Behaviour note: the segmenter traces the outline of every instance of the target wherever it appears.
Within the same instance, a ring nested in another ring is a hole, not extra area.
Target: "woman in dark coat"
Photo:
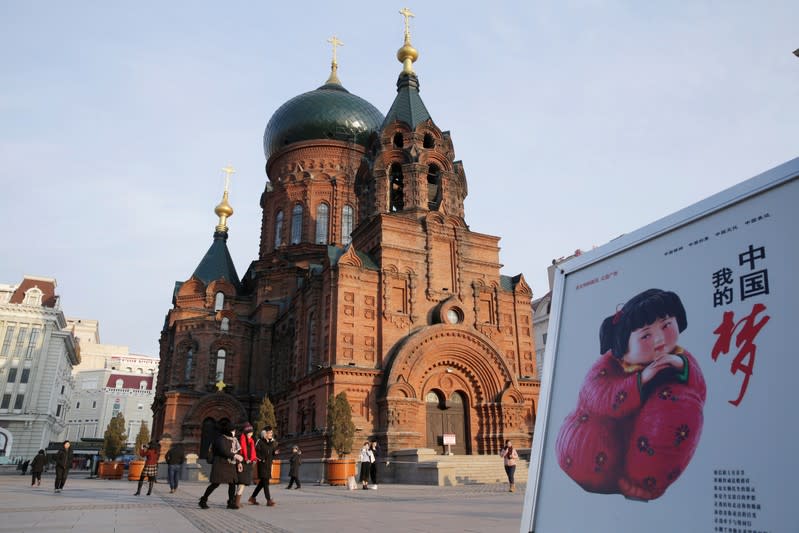
[[[41,482],[41,476],[45,466],[47,460],[45,452],[43,449],[40,449],[38,453],[33,460],[31,465],[32,473],[32,481],[31,486],[40,486]]]
[[[199,501],[199,506],[204,509],[208,509],[207,500],[211,493],[221,484],[228,483],[228,496],[227,509],[238,509],[235,503],[236,487],[238,480],[238,469],[243,458],[240,454],[240,445],[235,436],[235,428],[232,428],[228,422],[222,421],[219,426],[220,434],[213,442],[213,461],[209,485]]]
[[[292,448],[292,455],[289,461],[290,465],[289,474],[290,477],[288,486],[286,488],[291,490],[292,484],[296,483],[295,489],[300,489],[301,485],[299,477],[299,468],[302,462],[301,457],[301,451],[298,445],[294,445]]]
[[[235,501],[236,506],[240,508],[241,498],[246,486],[252,485],[253,479],[253,472],[257,463],[257,456],[255,442],[252,437],[254,429],[250,423],[246,421],[241,430],[241,434],[238,440],[241,448],[240,454],[244,456],[238,476],[238,484]]]
[[[277,503],[271,497],[269,487],[273,460],[277,452],[278,443],[273,436],[273,430],[271,426],[267,426],[261,433],[261,436],[256,443],[257,467],[259,482],[248,501],[253,505],[258,505],[256,498],[261,489],[263,489],[267,500],[267,506],[273,506]]]
[[[62,445],[62,447],[57,453],[55,461],[56,467],[55,488],[55,492],[61,492],[64,486],[70,469],[72,464],[73,453],[71,449],[71,444],[69,440],[65,440]]]

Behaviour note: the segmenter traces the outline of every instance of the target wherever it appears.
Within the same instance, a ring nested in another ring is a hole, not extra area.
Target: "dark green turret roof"
[[[195,270],[193,276],[203,281],[206,285],[215,280],[224,279],[233,284],[236,288],[238,293],[241,289],[241,284],[231,257],[226,244],[228,236],[226,232],[216,231],[214,234],[214,240],[210,247]]]
[[[321,139],[332,139],[353,142],[365,147],[371,133],[377,130],[383,121],[383,114],[370,103],[346,90],[340,83],[330,81],[315,90],[301,94],[284,103],[273,115],[267,125],[264,135],[264,152],[267,159],[273,154],[285,146],[301,141]]]
[[[396,121],[402,121],[409,125],[411,129],[415,129],[417,125],[431,118],[429,113],[419,95],[419,81],[417,76],[413,73],[408,73],[402,72],[397,80],[397,95],[380,129],[382,130],[389,124]]]

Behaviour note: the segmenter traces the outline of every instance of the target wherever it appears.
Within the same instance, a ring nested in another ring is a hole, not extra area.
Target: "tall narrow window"
[[[220,324],[220,331],[226,332],[229,331],[229,318],[227,317],[223,317]]]
[[[306,347],[307,351],[307,366],[306,371],[309,373],[313,371],[313,368],[316,361],[316,324],[315,315],[313,312],[308,315]]]
[[[115,388],[120,389],[122,389],[124,385],[124,381],[121,379],[117,379],[115,383]]]
[[[15,330],[15,326],[9,325],[6,329],[5,336],[3,341],[2,348],[0,348],[0,356],[4,356],[9,355],[9,351],[12,340]]]
[[[393,212],[404,210],[404,187],[402,170],[400,165],[396,163],[393,163],[390,168],[390,191],[389,189],[390,211]]]
[[[20,383],[25,384],[23,383],[28,383],[30,375],[30,368],[23,368],[21,374],[20,379]]]
[[[215,300],[214,311],[219,311],[223,309],[225,296],[223,292],[217,292],[215,296]]]
[[[10,404],[12,394],[8,393],[7,393],[3,395],[2,400],[0,403],[0,409],[8,409]]]
[[[329,205],[322,203],[317,207],[316,218],[316,244],[327,244],[328,240],[329,209]]]
[[[296,244],[300,243],[302,236],[302,224],[303,208],[301,204],[296,204],[292,210],[291,229],[291,237],[290,244]]]
[[[283,211],[279,211],[276,216],[275,223],[274,246],[275,250],[281,246],[282,242],[283,215]]]
[[[184,379],[186,382],[190,381],[192,372],[193,360],[193,352],[192,348],[189,348],[186,354],[186,361]]]
[[[217,351],[216,364],[216,381],[218,382],[224,380],[225,371],[226,353],[225,349],[220,349]]]
[[[14,408],[14,409],[18,410],[22,409],[23,404],[24,400],[24,394],[18,394],[15,399]],[[61,404],[59,404],[59,409],[61,406]]]
[[[348,245],[351,241],[351,235],[353,227],[353,208],[349,205],[345,205],[342,210],[341,241],[344,246]]]
[[[428,168],[427,180],[428,194],[428,209],[433,210],[437,210],[439,206],[441,197],[440,190],[440,170],[435,164],[431,164]]]
[[[16,356],[22,356],[24,353],[24,344],[27,339],[27,326],[21,326],[17,338],[16,347],[14,352]]]
[[[25,353],[25,359],[31,359],[35,350],[36,350],[38,344],[38,340],[41,330],[39,327],[33,327],[31,331],[30,339]]]
[[[11,367],[10,369],[9,367],[7,382],[10,383],[14,383],[16,382],[18,370],[17,367]]]

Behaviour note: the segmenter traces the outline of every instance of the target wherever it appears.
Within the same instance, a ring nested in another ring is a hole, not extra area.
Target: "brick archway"
[[[184,418],[182,424],[183,445],[187,452],[192,452],[202,456],[200,445],[202,440],[203,422],[207,419],[218,421],[222,419],[228,419],[234,424],[247,418],[246,412],[242,404],[231,395],[223,393],[215,393],[204,396],[194,403]]]
[[[380,402],[389,450],[405,448],[425,447],[427,442],[427,420],[425,396],[431,389],[440,390],[446,399],[458,390],[468,404],[464,406],[468,415],[467,423],[469,443],[466,447],[473,453],[492,453],[499,448],[505,433],[514,434],[522,428],[513,427],[521,422],[515,414],[524,401],[513,372],[502,356],[500,350],[490,339],[469,328],[441,324],[429,327],[406,338],[395,354],[385,380],[386,397]]]

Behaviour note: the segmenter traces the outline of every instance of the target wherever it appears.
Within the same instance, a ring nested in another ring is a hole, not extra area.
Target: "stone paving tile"
[[[523,504],[524,485],[519,484],[517,493],[509,494],[505,484],[470,485],[454,487],[438,487],[407,485],[381,485],[379,490],[362,491],[307,483],[299,490],[286,490],[280,485],[270,487],[272,496],[279,504],[275,507],[262,505],[256,506],[244,504],[241,510],[225,510],[226,487],[220,486],[209,499],[210,510],[199,509],[197,503],[207,484],[202,483],[182,483],[177,494],[170,494],[165,483],[157,483],[152,496],[133,496],[136,486],[134,482],[88,479],[79,473],[70,477],[63,493],[53,494],[51,477],[44,477],[42,488],[30,488],[21,476],[0,476],[0,532],[45,533],[62,531],[131,533],[156,532],[181,533],[212,532],[229,533],[252,532],[280,533],[393,532],[518,532]],[[248,487],[243,495],[245,501],[254,487]]]

